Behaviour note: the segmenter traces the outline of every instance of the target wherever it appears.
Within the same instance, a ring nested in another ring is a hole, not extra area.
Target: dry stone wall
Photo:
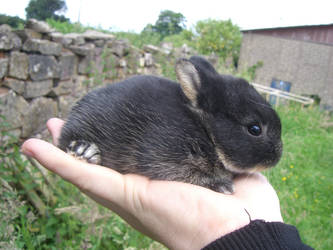
[[[112,35],[90,30],[82,34],[62,34],[54,31],[46,23],[30,19],[24,30],[13,30],[7,25],[0,26],[0,107],[1,123],[0,130],[8,130],[13,134],[22,139],[38,135],[43,137],[42,131],[45,131],[45,122],[53,116],[65,118],[73,103],[93,87],[118,80],[134,74],[160,74],[160,68],[154,61],[154,54],[159,53],[167,55],[171,52],[170,46],[159,48],[148,44],[142,51],[134,47],[124,40],[118,40]],[[4,127],[4,118],[9,125]]]

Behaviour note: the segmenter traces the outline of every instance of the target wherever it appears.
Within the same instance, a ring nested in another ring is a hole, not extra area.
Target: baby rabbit
[[[211,64],[201,57],[192,57],[188,59],[180,59],[176,64],[176,72],[179,83],[153,76],[138,76],[92,91],[82,98],[73,108],[61,132],[59,143],[61,149],[95,164],[100,164],[118,171],[123,174],[130,173],[141,174],[152,179],[178,181],[199,185],[223,193],[233,193],[233,175],[263,170],[276,164],[279,160],[282,152],[281,131],[281,124],[277,114],[258,92],[243,79],[218,74]]]

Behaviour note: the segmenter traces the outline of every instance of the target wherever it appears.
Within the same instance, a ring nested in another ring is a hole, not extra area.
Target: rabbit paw
[[[66,149],[67,153],[81,160],[84,160],[89,163],[96,164],[100,164],[101,162],[100,150],[98,148],[96,144],[92,143],[83,140],[79,140],[77,141],[72,141]]]
[[[215,183],[212,187],[211,185],[211,189],[217,192],[218,192],[230,195],[234,193],[234,186],[232,182],[224,182],[222,183]]]
[[[222,193],[230,195],[234,193],[234,186],[232,185],[220,185],[222,186],[218,186],[216,191]]]

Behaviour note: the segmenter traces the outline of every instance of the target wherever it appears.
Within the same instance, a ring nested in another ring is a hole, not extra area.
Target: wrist
[[[202,225],[201,229],[197,236],[193,241],[193,246],[192,244],[191,249],[200,249],[206,246],[217,239],[235,231],[244,227],[250,224],[251,220],[248,214],[244,208],[240,208],[236,210],[238,211],[234,211],[233,215],[226,215],[213,221],[209,223],[204,226]]]

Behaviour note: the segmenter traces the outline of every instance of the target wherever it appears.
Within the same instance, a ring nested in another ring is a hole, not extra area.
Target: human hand
[[[259,219],[267,221],[282,221],[278,198],[275,191],[262,174],[253,174],[236,178],[234,182],[236,192],[232,195],[225,195],[199,186],[178,182],[149,180],[148,178],[133,174],[123,175],[111,169],[81,161],[67,154],[51,144],[37,139],[29,139],[22,146],[21,151],[29,156],[33,157],[48,169],[75,185],[94,200],[118,214],[137,230],[162,243],[172,249],[200,249],[221,236],[247,225],[250,221],[245,209],[249,212],[252,220]],[[48,121],[47,126],[53,137],[53,141],[56,145],[64,121],[55,118]]]

